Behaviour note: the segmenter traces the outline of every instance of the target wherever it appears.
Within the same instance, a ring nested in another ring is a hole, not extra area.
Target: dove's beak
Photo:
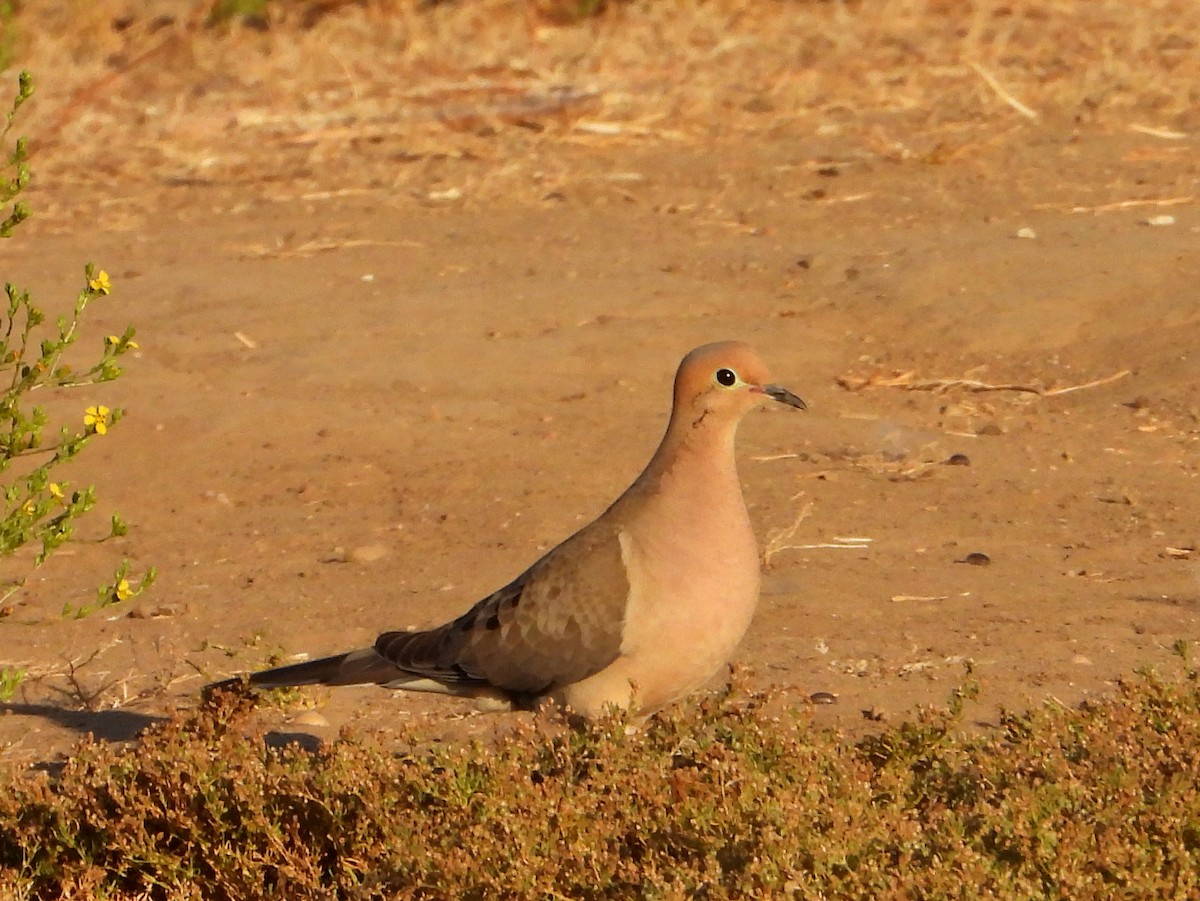
[[[761,386],[759,390],[764,394],[774,400],[797,409],[806,410],[807,406],[801,398],[784,388],[777,385],[770,384]]]

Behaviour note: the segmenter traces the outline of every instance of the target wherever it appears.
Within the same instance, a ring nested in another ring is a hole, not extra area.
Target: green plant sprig
[[[103,339],[98,359],[78,372],[62,358],[80,337],[82,321],[91,304],[110,295],[113,286],[107,272],[89,263],[84,269],[84,283],[69,314],[60,316],[48,330],[44,311],[34,303],[29,291],[5,283],[0,335],[0,473],[3,477],[18,459],[44,456],[26,472],[0,481],[0,557],[8,557],[30,542],[41,544],[30,569],[40,567],[54,551],[75,538],[75,522],[94,508],[97,498],[94,486],[75,490],[56,473],[77,456],[96,438],[103,436],[123,417],[123,411],[98,404],[85,407],[79,426],[61,426],[55,441],[46,438],[51,419],[43,405],[28,403],[33,394],[44,389],[68,389],[92,386],[117,379],[123,372],[119,359],[138,347],[133,327]],[[122,560],[109,582],[99,589],[96,604],[64,606],[64,615],[78,618],[96,609],[137,596],[153,582],[154,570],[131,580],[128,560]],[[19,137],[2,165],[8,174],[0,177],[0,206],[14,200],[31,181],[26,140]],[[8,139],[17,110],[34,94],[34,84],[28,72],[20,73],[18,91],[0,131],[0,145]],[[0,226],[0,237],[8,237],[30,214],[28,206],[18,199]],[[26,583],[27,573],[0,583],[0,604]],[[119,516],[113,515],[108,533],[99,542],[126,534],[127,528]]]
[[[0,181],[0,205],[7,204],[23,191],[32,176],[27,161],[28,156],[27,141],[23,136],[16,140],[5,166],[12,174]],[[18,90],[10,110],[6,116],[4,127],[0,132],[0,145],[6,141],[13,126],[16,114],[22,105],[32,97],[34,89],[32,78],[28,72],[22,71],[18,80]],[[9,237],[16,226],[29,217],[30,209],[24,201],[17,201],[10,212],[0,223],[0,237]]]

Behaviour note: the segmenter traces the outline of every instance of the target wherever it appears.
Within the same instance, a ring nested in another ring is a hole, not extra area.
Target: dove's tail
[[[217,690],[232,690],[244,685],[257,688],[277,688],[316,685],[340,686],[362,684],[385,684],[402,675],[395,665],[382,658],[372,647],[273,668],[210,684],[203,689],[206,696]]]
[[[395,665],[381,657],[372,647],[257,672],[249,675],[249,683],[254,687],[273,688],[320,684],[329,685],[383,684],[396,679],[400,673]]]
[[[404,670],[383,657],[372,647],[273,668],[209,684],[203,690],[203,696],[207,698],[217,691],[235,691],[243,687],[268,689],[312,685],[344,686],[351,685],[376,684],[389,688],[470,697],[507,707],[514,703],[510,694],[482,683],[454,684]]]

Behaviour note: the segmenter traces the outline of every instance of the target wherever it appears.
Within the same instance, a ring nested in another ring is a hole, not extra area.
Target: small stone
[[[383,545],[375,544],[370,544],[351,549],[346,555],[347,562],[362,563],[370,563],[381,559],[387,555],[387,549]]]
[[[1092,665],[1093,662],[1086,656],[1081,654],[1075,654],[1072,658],[1072,663],[1078,665]]]
[[[989,556],[981,552],[972,552],[965,556],[960,562],[975,566],[989,566],[991,561]]]
[[[153,607],[137,607],[130,610],[127,616],[132,619],[152,619],[167,618],[179,615],[182,611],[179,606],[172,604],[161,604]]]
[[[966,454],[960,453],[955,453],[948,458],[945,462],[946,465],[955,466],[970,466],[970,459]]]
[[[1170,226],[1175,224],[1175,217],[1167,214],[1162,214],[1149,217],[1144,221],[1146,225],[1154,227]]]
[[[820,691],[810,694],[809,699],[810,703],[822,705],[831,705],[837,703],[837,695],[833,693],[825,691]]]
[[[768,97],[760,95],[749,99],[742,106],[744,111],[754,113],[771,113],[775,111],[776,107]]]
[[[1003,434],[1003,430],[999,424],[994,421],[989,421],[976,429],[976,434],[983,436],[997,436]]]
[[[1027,227],[1022,227],[1016,231],[1016,237],[1022,239],[1036,239],[1037,235],[1036,231],[1034,229]]]
[[[295,725],[315,727],[327,727],[330,725],[327,719],[321,714],[314,710],[307,710],[299,713],[290,719],[291,724]]]

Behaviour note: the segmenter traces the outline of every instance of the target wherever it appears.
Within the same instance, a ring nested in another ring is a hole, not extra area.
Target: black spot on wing
[[[500,589],[488,598],[487,602],[497,610],[504,606],[515,609],[519,604],[526,586],[527,579],[519,579]]]
[[[505,609],[515,609],[520,602],[525,585],[524,580],[519,580],[500,589],[477,603],[451,623],[452,628],[461,633],[466,633],[482,625],[489,630],[494,630],[500,627],[499,612]]]
[[[457,620],[442,627],[422,632],[390,632],[380,635],[375,644],[376,652],[404,672],[446,683],[467,684],[486,684],[486,679],[474,673],[455,659],[462,639],[456,637]]]
[[[501,609],[515,609],[520,601],[528,579],[520,578],[483,599],[461,615],[443,626],[422,632],[393,631],[379,635],[375,645],[376,652],[403,671],[448,683],[488,683],[487,678],[471,669],[471,663],[463,657],[472,631],[483,627],[492,632],[501,627],[500,613]]]

